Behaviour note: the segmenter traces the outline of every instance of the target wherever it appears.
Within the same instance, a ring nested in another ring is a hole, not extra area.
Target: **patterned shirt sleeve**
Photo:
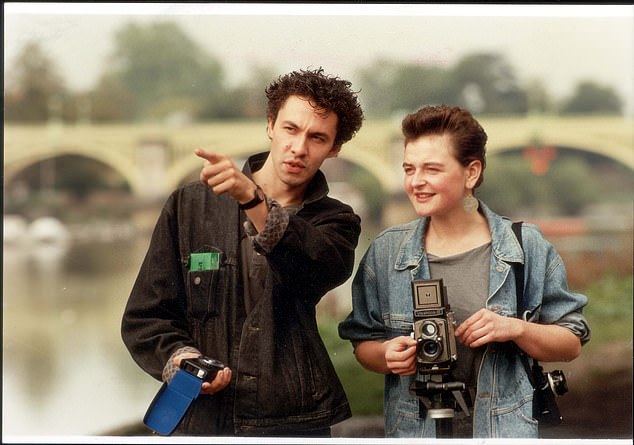
[[[193,353],[202,356],[202,353],[193,347],[187,346],[178,349],[171,355],[166,364],[163,370],[162,375],[162,381],[169,383],[179,369],[179,366],[175,362],[175,357],[184,353]]]
[[[258,233],[251,221],[247,219],[244,224],[245,231],[252,241],[255,249],[260,253],[268,253],[272,251],[277,244],[282,238],[289,223],[289,214],[278,202],[266,196],[266,201],[269,211],[265,223],[264,229]]]

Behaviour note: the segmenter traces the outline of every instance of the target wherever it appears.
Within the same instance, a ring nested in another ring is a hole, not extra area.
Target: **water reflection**
[[[37,246],[3,245],[3,435],[75,435],[96,434],[140,420],[159,384],[142,373],[130,358],[121,341],[119,330],[121,314],[147,245],[146,236],[138,241],[61,246],[52,244]]]
[[[136,236],[127,241],[111,242],[79,242],[61,247],[52,244],[27,247],[18,243],[5,243],[3,255],[3,436],[42,435],[98,435],[141,420],[160,384],[146,375],[131,359],[120,338],[120,322],[123,309],[149,242],[149,236]],[[553,241],[566,257],[571,272],[575,272],[574,264],[588,260],[584,253],[591,252],[606,267],[613,267],[606,254],[616,255],[621,252],[628,257],[631,271],[631,225],[627,231],[580,237],[552,237]],[[377,230],[363,233],[358,251],[358,260]],[[349,309],[349,287],[339,292],[346,297],[335,308],[346,313]],[[576,381],[573,362],[569,375],[571,386],[581,388],[585,382]],[[577,273],[588,274],[586,263]],[[320,308],[329,307],[325,301]]]

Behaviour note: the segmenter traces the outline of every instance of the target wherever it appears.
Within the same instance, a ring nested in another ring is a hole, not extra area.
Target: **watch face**
[[[198,357],[200,358],[186,359],[181,362],[181,368],[190,374],[202,380],[210,382],[214,379],[218,371],[225,368],[225,365],[221,362],[217,360],[205,357]]]

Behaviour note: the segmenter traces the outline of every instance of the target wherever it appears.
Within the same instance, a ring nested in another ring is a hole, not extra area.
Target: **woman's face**
[[[466,167],[462,166],[454,156],[453,144],[449,135],[424,135],[406,144],[405,148],[403,165],[405,190],[416,212],[420,216],[451,215],[455,211],[463,211],[462,203],[468,189],[473,188],[480,172],[479,168],[480,162],[475,160]]]

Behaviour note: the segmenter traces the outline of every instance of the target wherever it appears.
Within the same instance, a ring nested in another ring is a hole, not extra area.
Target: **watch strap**
[[[243,204],[239,204],[240,209],[245,210],[251,209],[252,208],[256,206],[265,200],[264,196],[264,192],[262,190],[259,185],[256,185],[256,188],[254,192],[254,198],[248,202]]]
[[[202,385],[203,381],[183,370],[179,370],[168,384],[166,381],[161,387],[150,405],[143,420],[144,424],[161,435],[167,435],[171,434],[181,421],[194,399],[198,398]]]

